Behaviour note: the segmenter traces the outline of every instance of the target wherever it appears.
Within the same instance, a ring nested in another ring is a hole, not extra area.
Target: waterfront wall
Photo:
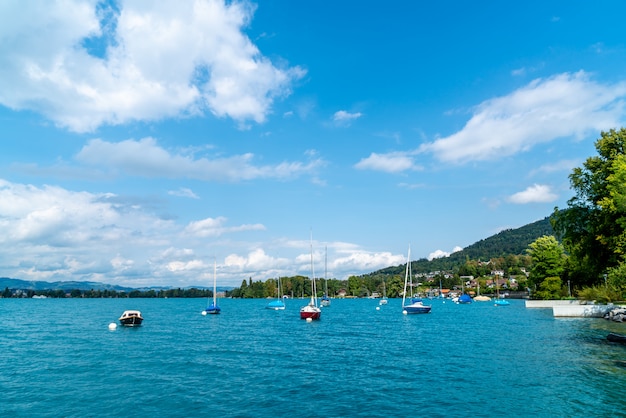
[[[555,306],[558,306],[565,305],[563,306],[581,305],[581,302],[585,304],[587,303],[585,301],[573,300],[526,300],[525,303],[526,308],[551,308]]]

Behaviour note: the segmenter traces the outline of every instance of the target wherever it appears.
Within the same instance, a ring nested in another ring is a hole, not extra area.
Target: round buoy
[[[110,323],[108,326],[109,330],[115,330],[117,328],[117,324],[115,323]]]
[[[404,309],[402,313],[405,315],[406,315],[409,313],[405,310]]]
[[[380,307],[376,307],[376,310],[380,310]]]
[[[202,311],[201,313],[204,317],[205,315],[206,317],[207,313],[206,311]]]
[[[308,322],[312,322],[312,318],[308,317],[310,318],[306,318],[307,323]]]

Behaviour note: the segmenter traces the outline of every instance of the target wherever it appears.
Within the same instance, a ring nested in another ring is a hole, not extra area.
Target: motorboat
[[[422,299],[416,295],[413,295],[413,285],[411,268],[410,247],[409,246],[405,276],[403,296],[402,304],[403,314],[423,314],[430,313],[432,306],[428,305],[424,305]],[[410,297],[407,297],[408,288],[409,286],[411,294]]]
[[[119,319],[121,325],[126,326],[139,326],[143,323],[143,318],[140,311],[136,310],[125,310]]]
[[[432,308],[430,305],[424,305],[422,299],[414,297],[415,298],[411,298],[411,303],[403,306],[404,311],[408,314],[418,314],[429,313]]]

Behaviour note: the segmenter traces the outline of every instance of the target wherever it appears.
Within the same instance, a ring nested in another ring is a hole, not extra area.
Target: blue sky
[[[405,262],[408,244],[414,259],[446,255],[507,228],[516,228],[548,216],[555,206],[564,207],[571,194],[567,175],[595,152],[594,143],[601,131],[623,126],[626,115],[626,48],[622,21],[626,8],[622,1],[431,2],[411,1],[287,1],[232,2],[204,1],[70,1],[0,3],[0,244],[0,276],[32,280],[90,280],[136,287],[210,285],[216,259],[219,284],[237,286],[244,280],[310,273],[311,234],[317,276],[323,275],[326,248],[328,277],[343,279]]]

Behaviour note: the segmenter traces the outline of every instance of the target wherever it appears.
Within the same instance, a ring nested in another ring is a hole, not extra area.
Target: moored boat
[[[321,310],[317,303],[316,288],[314,271],[313,264],[313,257],[312,240],[311,236],[311,271],[312,275],[311,284],[311,298],[309,304],[305,306],[300,309],[300,318],[307,320],[319,320],[321,316]]]
[[[212,314],[218,314],[221,312],[221,308],[218,306],[217,301],[216,278],[216,261],[214,261],[214,269],[213,292],[213,297],[212,301],[208,306],[202,313],[203,315]]]
[[[140,311],[136,310],[125,310],[119,319],[121,325],[126,326],[140,326],[144,319],[142,316]]]
[[[626,344],[626,335],[615,333],[609,333],[607,336],[607,340],[612,341],[610,342],[615,342],[619,343]]]
[[[411,269],[410,246],[408,252],[403,295],[402,305],[404,314],[421,314],[430,313],[432,307],[428,305],[424,305],[422,299],[418,297],[413,295],[413,286]],[[407,286],[409,286],[411,294],[409,304],[405,304],[407,297]]]

